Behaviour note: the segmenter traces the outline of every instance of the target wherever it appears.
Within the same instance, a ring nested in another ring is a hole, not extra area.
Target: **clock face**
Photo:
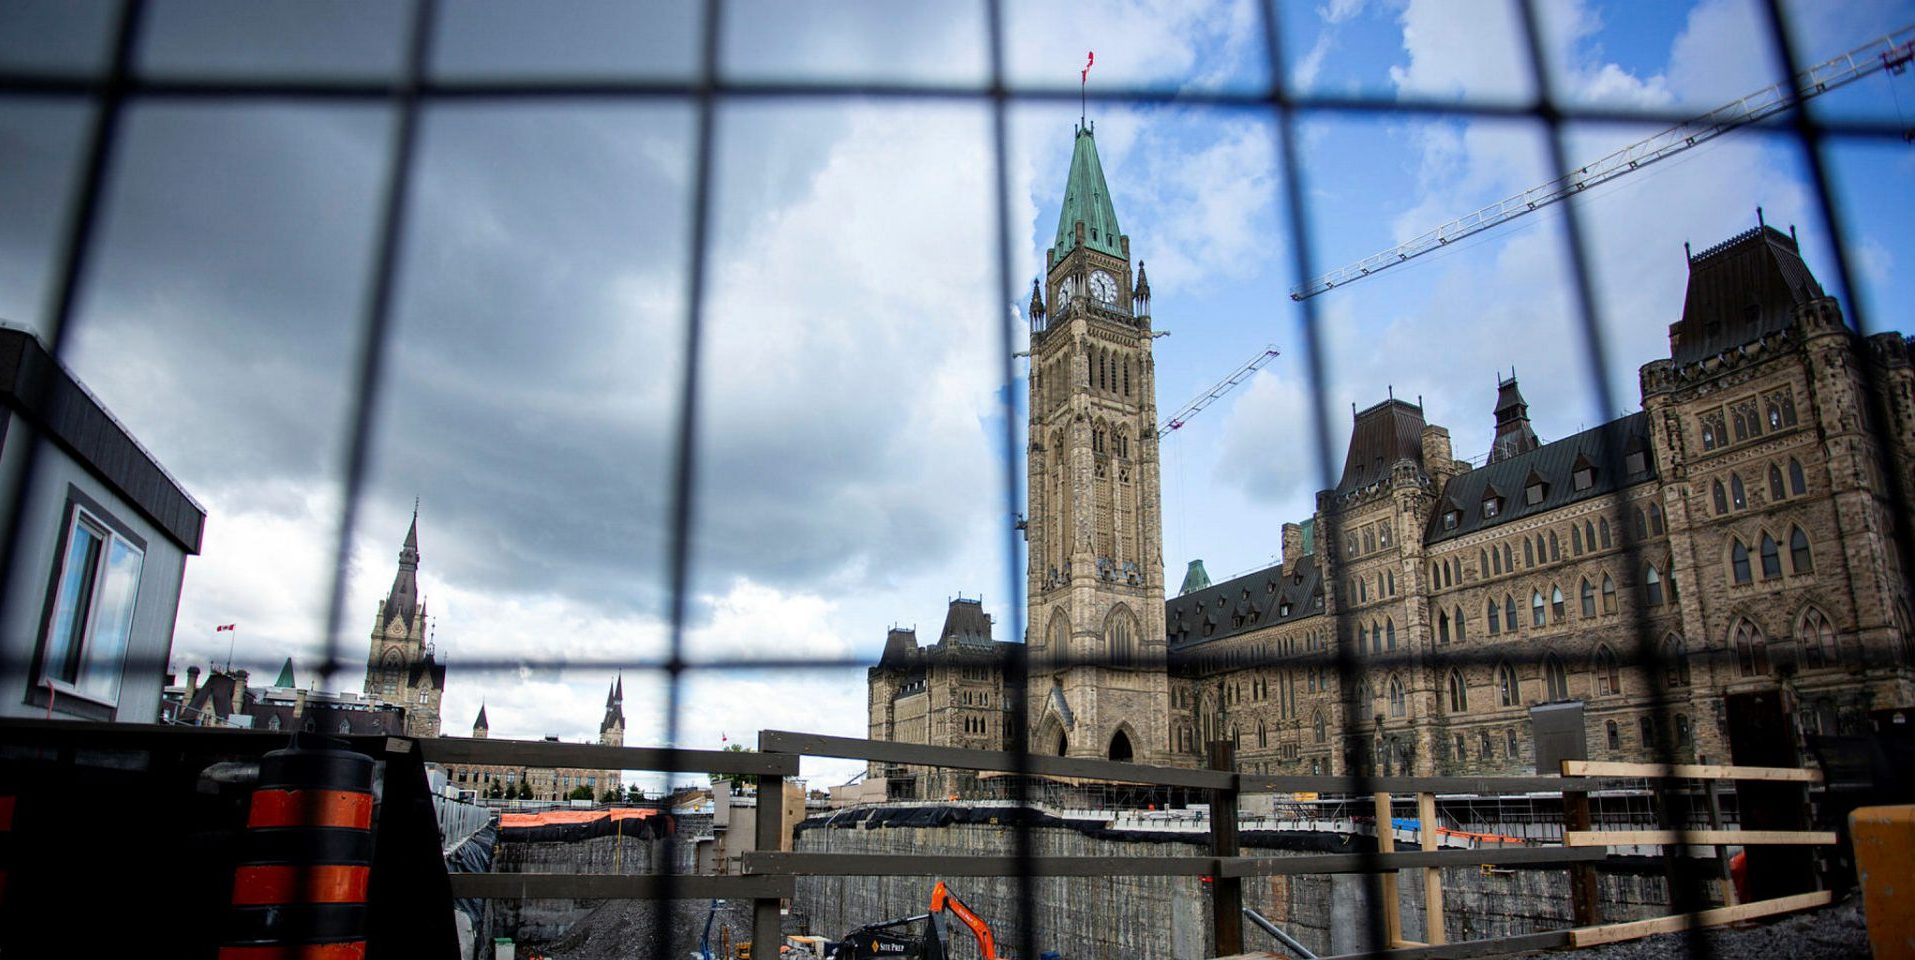
[[[1115,302],[1117,295],[1117,285],[1113,277],[1108,273],[1100,270],[1092,273],[1089,279],[1088,285],[1091,295],[1100,302],[1108,304]]]
[[[1075,287],[1074,278],[1066,278],[1059,284],[1057,299],[1061,301],[1067,301],[1073,297],[1075,293]]]

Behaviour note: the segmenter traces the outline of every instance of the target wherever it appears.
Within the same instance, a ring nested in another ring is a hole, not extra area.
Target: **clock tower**
[[[1031,329],[1027,524],[1030,669],[1030,749],[1043,754],[1171,763],[1159,486],[1149,290],[1141,261],[1132,269],[1129,238],[1120,231],[1090,125],[1079,124],[1056,235],[1046,255],[1047,275],[1033,285],[1029,314]]]

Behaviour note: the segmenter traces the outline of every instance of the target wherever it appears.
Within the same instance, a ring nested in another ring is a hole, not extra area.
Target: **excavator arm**
[[[930,914],[935,918],[948,908],[971,932],[978,944],[982,960],[997,960],[994,947],[994,937],[988,925],[953,893],[949,890],[943,881],[938,881],[934,888],[929,905]]]

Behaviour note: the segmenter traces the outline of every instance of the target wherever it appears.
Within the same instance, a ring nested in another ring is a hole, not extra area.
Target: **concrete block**
[[[1850,827],[1870,941],[1875,959],[1915,958],[1915,913],[1907,909],[1915,894],[1915,805],[1858,808],[1850,816]]]

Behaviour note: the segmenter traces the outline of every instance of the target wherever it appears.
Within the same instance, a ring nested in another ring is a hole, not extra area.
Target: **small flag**
[[[727,742],[728,738],[725,733],[721,732],[721,742]]]
[[[1081,72],[1080,77],[1080,82],[1087,82],[1088,71],[1094,63],[1094,50],[1087,52],[1087,61],[1086,65]]]
[[[232,631],[236,630],[236,624],[216,625],[215,632]]]

